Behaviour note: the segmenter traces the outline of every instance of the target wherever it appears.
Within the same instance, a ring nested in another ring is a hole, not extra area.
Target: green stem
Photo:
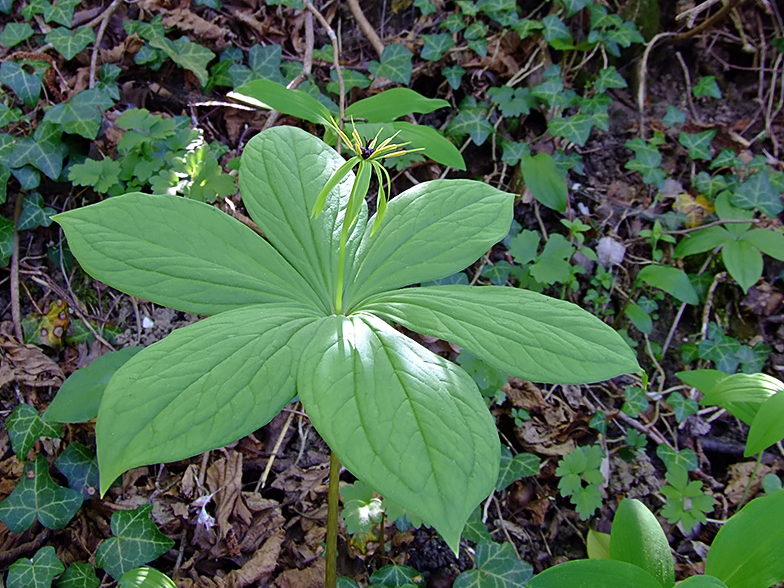
[[[326,543],[326,559],[325,588],[336,588],[337,580],[337,541],[339,486],[340,462],[334,451],[332,451],[330,457],[328,508],[327,530]]]
[[[339,250],[338,270],[336,290],[336,297],[335,304],[336,314],[341,314],[343,309],[343,289],[345,260],[345,253],[347,241],[348,227],[345,217],[344,219],[341,232],[341,238]]]
[[[745,503],[752,485],[753,484],[763,456],[762,450],[758,455],[755,467],[750,477],[743,494],[741,499],[737,506],[738,511],[742,508]]]

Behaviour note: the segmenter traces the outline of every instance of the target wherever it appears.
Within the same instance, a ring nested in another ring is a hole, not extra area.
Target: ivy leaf
[[[578,12],[579,12],[589,4],[590,0],[560,0],[567,9],[567,16],[572,16]]]
[[[623,77],[619,74],[614,66],[613,66],[599,70],[599,75],[594,84],[598,92],[603,93],[610,88],[627,88],[627,83]]]
[[[444,53],[454,46],[455,42],[450,33],[440,33],[438,34],[422,34],[423,46],[420,55],[422,59],[433,61],[437,61],[441,59]]]
[[[527,143],[521,142],[516,142],[504,140],[502,144],[503,153],[502,158],[502,162],[508,165],[516,165],[525,156],[530,154],[530,148]]]
[[[623,404],[621,409],[624,413],[633,418],[637,418],[639,414],[647,410],[650,406],[644,389],[636,386],[628,386],[624,392],[625,401]]]
[[[699,465],[696,453],[692,450],[687,448],[677,451],[663,444],[658,446],[656,451],[657,455],[664,463],[666,470],[671,470],[679,467],[689,471],[696,471]]]
[[[53,580],[56,576],[63,572],[64,567],[56,555],[54,547],[47,546],[38,550],[32,559],[21,558],[9,566],[6,584],[8,588],[50,588]]]
[[[580,113],[567,118],[561,117],[557,117],[550,120],[547,127],[554,136],[562,137],[581,147],[583,146],[588,139],[592,128],[594,124],[594,116]]]
[[[662,161],[662,156],[656,147],[641,141],[633,140],[626,143],[626,147],[633,150],[635,154],[635,158],[626,163],[624,167],[640,173],[644,182],[648,184],[660,185],[665,179],[665,174],[663,170],[658,167]]]
[[[672,126],[685,123],[687,117],[686,113],[682,111],[673,105],[671,103],[667,108],[665,115],[662,120],[663,124],[666,126]]]
[[[621,26],[607,31],[607,40],[613,43],[616,43],[622,47],[627,48],[634,43],[644,43],[645,40],[636,27],[634,23],[630,21],[625,21]]]
[[[198,79],[202,86],[206,85],[209,79],[209,74],[207,70],[207,65],[211,60],[215,58],[215,54],[201,44],[190,41],[187,37],[183,36],[176,40],[172,41],[164,37],[157,37],[149,42],[152,47],[159,49],[165,53],[170,59],[183,68],[192,72]],[[278,49],[280,52],[280,46],[278,45]],[[231,76],[231,67],[229,71]]]
[[[736,191],[732,198],[732,204],[745,209],[750,209],[757,208],[769,217],[774,219],[784,208],[781,201],[779,192],[771,184],[767,170],[763,170],[756,173],[741,184]]]
[[[712,169],[727,167],[734,168],[741,168],[743,165],[743,161],[738,157],[733,149],[728,148],[723,150],[712,160],[710,167]]]
[[[174,546],[174,542],[160,531],[150,517],[154,505],[148,504],[134,510],[122,511],[116,511],[111,517],[111,529],[114,536],[100,544],[95,555],[96,565],[107,571],[114,579],[119,581],[126,572],[154,560]]]
[[[98,588],[100,585],[100,581],[96,575],[93,566],[88,563],[74,562],[68,568],[60,577],[57,581],[56,588]]]
[[[697,402],[693,399],[684,397],[681,393],[676,391],[672,393],[667,397],[667,401],[673,408],[675,412],[675,416],[678,423],[682,423],[690,416],[697,413],[699,407]]]
[[[418,584],[422,582],[422,574],[410,566],[400,565],[388,565],[379,569],[370,576],[370,581],[372,586],[382,586],[385,588],[396,588],[401,587],[406,584]]]
[[[70,443],[64,452],[55,460],[55,467],[65,475],[68,481],[69,487],[82,493],[86,499],[92,497],[99,486],[99,471],[96,457],[89,449],[80,443],[75,441]]]
[[[34,30],[28,22],[20,23],[10,22],[4,27],[2,33],[0,33],[0,41],[6,48],[11,48],[34,35]]]
[[[536,105],[536,100],[529,89],[524,87],[513,89],[508,86],[490,88],[487,93],[493,103],[498,105],[504,117],[513,117],[529,113],[531,108]]]
[[[477,103],[476,99],[472,96],[468,96],[461,102],[458,114],[451,120],[446,129],[446,133],[453,137],[461,139],[467,135],[469,135],[474,143],[479,146],[483,144],[494,131],[493,125],[486,120],[487,112],[486,103]]]
[[[571,34],[567,26],[555,15],[550,15],[541,20],[543,27],[542,34],[549,43],[558,40],[569,42],[572,40]]]
[[[22,113],[20,109],[16,108],[9,108],[7,105],[0,103],[0,129],[10,124],[18,121],[21,117]],[[4,202],[4,200],[0,200],[0,203]],[[0,147],[0,151],[2,151],[2,147]]]
[[[59,486],[51,478],[45,456],[38,455],[35,462],[27,462],[21,479],[13,491],[0,505],[0,520],[14,533],[20,533],[30,528],[37,518],[44,527],[52,529],[61,529],[73,518],[83,501],[82,495],[77,491]]]
[[[538,474],[541,460],[535,455],[527,453],[523,453],[513,456],[509,448],[502,445],[501,452],[501,457],[498,481],[496,483],[496,489],[499,491],[503,490],[516,481],[524,477],[534,476]]]
[[[69,28],[73,25],[74,8],[79,4],[79,0],[55,0],[50,4],[48,3],[43,13],[44,19],[47,23],[54,22]]]
[[[515,588],[526,585],[533,576],[533,570],[531,566],[519,559],[510,543],[498,544],[491,541],[482,541],[477,545],[475,557],[476,569],[463,572],[454,583],[454,588]]]
[[[742,345],[736,340],[722,333],[717,333],[715,337],[700,341],[698,348],[701,359],[713,361],[716,365],[717,369],[726,373],[731,374],[736,372],[740,362],[738,355]]]
[[[423,16],[427,16],[434,13],[438,10],[436,6],[429,0],[414,0],[414,6],[419,9]]]
[[[684,147],[688,149],[689,155],[692,159],[712,160],[710,146],[711,143],[718,131],[714,129],[695,134],[687,133],[682,131],[679,136],[679,141]]]
[[[714,76],[705,76],[700,78],[697,84],[693,86],[692,91],[694,97],[708,96],[719,99],[723,96]]]
[[[343,69],[342,72],[345,90],[347,92],[354,88],[364,89],[370,86],[371,82],[370,78],[358,71],[347,69]],[[339,82],[338,82],[336,70],[333,69],[329,71],[331,80],[326,87],[327,91],[335,94],[339,94]]]
[[[533,87],[531,91],[534,96],[542,101],[550,107],[560,104],[563,98],[564,88],[562,79],[558,78],[551,78]]]
[[[60,436],[62,427],[49,424],[42,420],[37,410],[28,404],[19,404],[6,421],[6,427],[15,453],[20,460],[24,460],[35,442],[42,436],[56,438]]]
[[[43,197],[37,192],[24,197],[22,210],[17,225],[18,230],[28,230],[40,227],[47,227],[51,225],[52,221],[50,217],[57,213],[54,209],[45,206]]]
[[[25,60],[21,62],[6,60],[0,66],[0,82],[10,87],[26,106],[33,108],[38,103],[44,72],[48,69],[49,65],[46,61],[30,60]],[[28,73],[23,66],[32,68],[32,72]]]
[[[504,260],[500,260],[493,264],[487,264],[482,270],[481,275],[491,281],[495,286],[504,286],[508,279],[512,266],[510,263]]]
[[[14,247],[14,222],[1,216],[0,217],[0,267],[6,267],[12,254]]]
[[[492,537],[486,525],[482,520],[482,504],[473,511],[468,520],[464,529],[462,537],[464,539],[478,543],[485,540],[488,541],[492,541]]]
[[[464,68],[458,65],[452,65],[454,66],[444,67],[441,71],[452,89],[456,90],[460,87],[463,75],[467,72]]]
[[[93,28],[83,27],[77,28],[74,32],[59,27],[51,31],[46,37],[46,41],[52,44],[57,51],[67,60],[71,60],[79,53],[96,40]]]
[[[10,154],[7,158],[8,165],[12,168],[20,168],[26,165],[30,165],[41,171],[52,180],[57,180],[62,170],[62,162],[68,152],[68,148],[61,140],[62,131],[59,126],[44,120],[36,129],[33,137],[25,137],[17,139]]]
[[[385,47],[379,61],[371,61],[367,68],[374,77],[384,77],[392,81],[408,85],[413,71],[412,62],[413,54],[403,44],[390,44]]]

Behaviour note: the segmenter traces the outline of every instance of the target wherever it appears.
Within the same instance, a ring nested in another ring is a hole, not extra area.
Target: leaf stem
[[[336,314],[342,314],[343,298],[343,289],[346,246],[347,242],[348,226],[347,220],[345,216],[342,225],[340,246],[339,247],[338,272],[336,288],[336,297],[335,304]]]
[[[326,559],[325,588],[336,588],[337,578],[337,572],[336,568],[337,560],[337,540],[339,485],[340,463],[338,456],[332,451],[330,457],[329,483],[328,506],[327,534],[326,541]]]

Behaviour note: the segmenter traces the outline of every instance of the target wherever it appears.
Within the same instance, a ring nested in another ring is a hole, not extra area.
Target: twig
[[[673,39],[669,42],[680,42],[688,39],[712,27],[727,15],[738,5],[744,0],[731,0],[713,15],[692,29],[683,33],[673,35]]]
[[[10,278],[12,319],[15,335],[19,343],[23,343],[23,333],[21,325],[21,314],[19,296],[19,268],[20,248],[19,244],[18,221],[22,212],[23,196],[20,191],[17,195],[14,212],[14,221],[13,244],[11,272]]]
[[[682,68],[686,85],[686,95],[690,110],[694,119],[697,124],[703,124],[698,114],[695,107],[692,96],[692,87],[690,75],[688,68],[686,65],[680,52],[676,52],[676,56]]]
[[[99,47],[105,32],[105,30],[111,17],[123,0],[113,0],[107,9],[98,17],[85,26],[92,28],[96,24],[101,23],[96,34],[96,38],[91,56],[89,78],[89,88],[95,87],[95,77]]]
[[[493,493],[493,500],[496,506],[499,519],[500,525],[505,536],[507,540],[512,547],[518,559],[521,559],[520,555],[506,527],[501,510],[500,503]]]
[[[332,28],[321,13],[315,8],[310,0],[305,0],[304,7],[314,15],[326,32],[332,43],[333,49],[333,62],[338,80],[339,88],[339,124],[342,129],[345,108],[345,86],[339,59],[339,49],[337,40],[337,36]],[[340,152],[340,138],[338,138],[337,152]]]
[[[359,4],[358,0],[348,0],[349,7],[360,29],[367,39],[371,44],[378,55],[380,57],[384,51],[385,45],[370,23],[365,16]]]
[[[638,108],[640,119],[640,137],[645,139],[644,108],[647,95],[647,64],[650,53],[657,42],[662,39],[677,35],[674,33],[666,32],[655,35],[647,44],[639,66],[639,87],[637,96],[638,102]]]
[[[256,485],[254,492],[258,492],[265,484],[270,472],[275,459],[293,418],[295,412],[290,412],[287,416],[286,420],[273,448],[273,449],[263,473]]]
[[[723,282],[727,276],[727,272],[721,272],[716,274],[712,283],[706,295],[706,302],[703,311],[700,335],[701,333],[701,340],[704,340],[707,336],[707,327],[711,311],[713,298],[715,294],[715,291],[719,283]]]

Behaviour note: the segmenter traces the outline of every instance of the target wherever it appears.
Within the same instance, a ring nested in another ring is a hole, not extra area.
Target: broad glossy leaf
[[[679,242],[674,251],[674,257],[682,257],[704,252],[711,250],[720,245],[733,239],[733,238],[725,228],[719,226],[716,226],[696,231],[685,237]]]
[[[94,495],[99,486],[99,474],[98,465],[95,454],[79,442],[72,441],[55,462],[55,467],[66,476],[70,488],[81,492],[87,500]]]
[[[141,567],[126,572],[122,577],[117,588],[178,588],[168,576],[153,568]]]
[[[65,527],[75,514],[83,502],[83,498],[80,492],[59,486],[52,480],[46,458],[42,455],[38,455],[35,461],[25,463],[23,476],[11,494],[0,503],[0,520],[14,533],[20,533],[30,528],[37,518],[43,526],[52,529],[59,529]]]
[[[769,588],[784,580],[784,559],[780,556],[784,548],[784,526],[778,523],[784,519],[784,491],[778,491],[771,495],[754,499],[723,525],[714,539],[707,557],[705,573],[714,576],[722,581],[730,588]]]
[[[60,436],[62,427],[44,422],[35,408],[27,404],[19,404],[7,419],[5,425],[9,435],[14,452],[20,460],[24,460],[36,441],[42,436],[55,438]]]
[[[745,458],[758,453],[784,438],[784,393],[777,393],[764,402],[760,407],[750,428],[744,453]]]
[[[95,554],[96,565],[107,571],[112,577],[119,581],[130,570],[155,559],[173,547],[175,543],[162,533],[151,519],[150,514],[153,508],[152,503],[133,510],[118,510],[111,517],[111,529],[114,536],[104,541],[98,548]]]
[[[54,547],[47,546],[38,550],[32,559],[23,558],[16,561],[9,566],[8,575],[6,584],[8,588],[50,588],[54,578],[64,570],[64,566],[57,557]]]
[[[586,550],[589,559],[610,559],[610,543],[611,539],[610,534],[596,531],[589,528],[586,539]]]
[[[356,117],[365,120],[370,123],[380,123],[392,121],[410,113],[419,113],[424,114],[442,108],[451,106],[446,100],[428,98],[408,88],[393,88],[364,99],[360,100],[347,107],[345,114],[346,118]]]
[[[87,366],[79,369],[66,379],[43,415],[44,420],[60,423],[77,423],[87,421],[97,416],[102,396],[107,385],[117,370],[135,355],[143,349],[142,347],[130,347],[108,353],[95,360]]]
[[[700,387],[687,379],[682,375],[690,372],[680,372],[677,376],[686,382],[697,387],[705,395],[699,402],[704,405],[720,405],[749,425],[753,422],[761,404],[765,402],[773,395],[782,392],[782,383],[777,379],[765,374],[735,374],[718,379],[710,386]]]
[[[475,184],[465,180],[437,180],[416,185],[390,201],[380,228],[371,236],[373,219],[369,222],[360,246],[347,295],[349,305],[376,293],[430,280],[446,277],[470,265],[507,234],[512,218],[513,196],[487,185]]]
[[[678,588],[728,588],[726,584],[714,576],[702,575],[696,575],[688,578],[678,584]]]
[[[311,212],[319,194],[332,175],[345,161],[327,144],[301,129],[290,127],[275,127],[261,133],[249,141],[243,153],[239,179],[239,184],[245,206],[264,234],[283,256],[324,300],[330,306],[336,289],[340,238],[345,207],[348,201],[354,177],[352,172],[334,189],[317,219],[311,219]],[[344,276],[348,279],[357,247],[364,228],[367,209],[363,203],[360,216],[350,231],[346,249],[346,270]]]
[[[617,333],[597,318],[573,304],[525,290],[490,286],[475,288],[464,285],[414,288],[379,294],[362,304],[362,308],[399,323],[413,330],[449,341],[466,349],[484,361],[505,372],[531,381],[568,384],[602,381],[621,374],[640,371],[634,353]]]
[[[784,262],[784,235],[774,230],[757,229],[753,229],[741,236],[740,240],[748,242],[763,253]]]
[[[180,310],[201,314],[212,314],[253,304],[294,301],[317,308],[320,303],[314,291],[281,257],[272,247],[245,225],[209,205],[174,196],[132,193],[54,216],[54,220],[63,226],[70,248],[84,269],[92,276],[127,293]]]
[[[624,312],[626,314],[637,329],[646,334],[650,334],[653,327],[653,322],[651,317],[640,305],[633,303],[629,303],[626,307]]]
[[[609,559],[586,559],[569,561],[552,567],[537,575],[527,584],[527,588],[662,588],[662,586],[654,577],[638,566],[625,562]]]
[[[567,187],[553,160],[552,156],[546,153],[540,153],[535,156],[525,155],[522,158],[521,168],[526,186],[540,203],[550,208],[565,213],[567,202],[568,192]]]
[[[610,548],[610,559],[631,563],[638,566],[646,571],[659,581],[663,588],[672,588],[675,584],[675,575],[673,559],[668,541],[657,519],[645,505],[636,499],[625,498],[621,502],[615,514],[612,525]]]
[[[524,477],[538,475],[541,461],[536,455],[528,453],[523,453],[513,456],[510,450],[506,446],[502,446],[498,481],[496,483],[496,489],[500,491],[506,488],[516,481]]]
[[[497,478],[500,448],[495,425],[474,382],[463,370],[405,337],[374,316],[362,314],[348,317],[332,316],[322,319],[301,359],[297,377],[297,386],[300,398],[315,427],[351,472],[387,499],[412,512],[437,530],[456,553],[464,526],[471,512],[491,491]]]
[[[762,254],[749,242],[742,240],[731,240],[726,242],[722,250],[722,259],[726,268],[730,274],[742,288],[745,294],[762,276],[763,266]]]
[[[88,563],[75,562],[70,564],[68,568],[60,577],[55,584],[56,588],[98,588],[101,583],[96,575],[93,566]]]
[[[315,98],[302,91],[288,89],[282,84],[269,80],[260,79],[247,82],[228,95],[234,99],[261,107],[274,109],[288,115],[319,124],[324,124],[332,118],[329,110]]]
[[[454,588],[517,588],[526,585],[533,575],[532,567],[519,559],[510,543],[499,544],[492,541],[482,541],[477,545],[475,557],[476,569],[462,573],[453,584]]]
[[[639,273],[637,279],[642,281],[649,285],[667,292],[679,300],[694,305],[699,304],[699,298],[697,293],[684,271],[671,266],[659,265],[655,265],[651,264],[644,267]]]
[[[178,330],[136,355],[117,371],[107,387],[99,411],[96,433],[101,480],[101,494],[105,493],[115,478],[128,469],[142,465],[180,460],[230,443],[265,425],[295,396],[294,375],[300,351],[304,343],[297,335],[316,319],[306,311],[283,305],[262,305],[228,311]]]

